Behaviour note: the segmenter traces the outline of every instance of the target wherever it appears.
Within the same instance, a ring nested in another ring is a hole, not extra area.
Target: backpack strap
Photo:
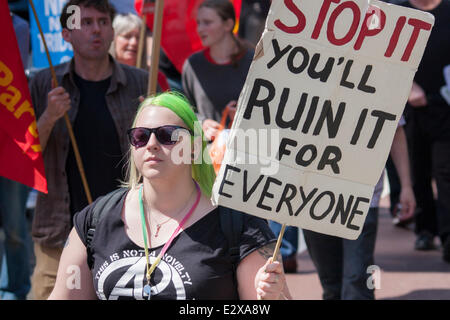
[[[234,281],[237,282],[236,276],[236,272],[240,257],[240,240],[243,229],[243,215],[241,212],[225,207],[219,206],[219,211],[221,228],[229,244],[229,254],[230,254],[233,267]]]
[[[87,253],[88,259],[87,260],[89,268],[92,269],[93,263],[94,261],[92,251],[92,243],[96,227],[101,218],[104,214],[102,213],[108,213],[114,205],[116,205],[127,191],[127,188],[120,188],[113,191],[100,198],[94,205],[92,209],[92,214],[88,222],[88,230],[86,239],[86,243]]]

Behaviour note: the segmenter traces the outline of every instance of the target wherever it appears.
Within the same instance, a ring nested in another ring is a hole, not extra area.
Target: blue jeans
[[[281,245],[280,250],[283,260],[294,255],[297,253],[298,245],[298,228],[291,226],[286,226]],[[269,225],[271,229],[278,238],[282,225],[269,219]]]
[[[374,254],[378,221],[378,208],[370,208],[364,223],[363,229],[357,240],[349,240],[314,232],[307,230],[303,230],[305,239],[309,253],[318,273],[323,290],[323,300],[374,300],[374,289],[369,288],[368,281],[371,275],[368,271],[368,267],[374,264]]]
[[[0,213],[2,216],[3,228],[5,233],[4,252],[2,260],[0,279],[0,299],[6,300],[25,299],[30,289],[30,272],[31,238],[28,228],[26,216],[26,202],[30,188],[19,183],[2,177],[0,177]]]

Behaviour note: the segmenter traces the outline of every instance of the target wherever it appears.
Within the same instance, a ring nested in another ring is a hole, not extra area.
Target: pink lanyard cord
[[[173,233],[170,238],[166,243],[154,262],[151,267],[147,266],[147,280],[149,283],[151,273],[152,273],[171,244],[173,240],[178,234],[180,230],[191,216],[197,207],[201,197],[201,191],[198,183],[194,180],[197,192],[197,196],[195,202]],[[145,245],[145,250],[147,261],[147,265],[149,262],[148,254],[147,235],[147,231],[144,224],[145,224],[144,211],[143,206],[142,195],[143,185],[139,191],[140,208],[143,224],[143,233]]]
[[[195,183],[197,191],[197,195],[196,200],[194,204],[186,215],[182,220],[174,232],[161,251],[159,255],[160,256],[162,257],[178,233],[179,231],[190,217],[195,210],[200,200],[201,194],[199,186],[198,185],[196,181]]]

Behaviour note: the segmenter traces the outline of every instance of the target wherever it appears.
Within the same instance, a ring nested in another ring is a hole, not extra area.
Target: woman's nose
[[[146,148],[151,149],[156,149],[160,147],[159,141],[158,141],[154,132],[153,131],[150,135],[149,140],[146,146]]]
[[[130,45],[134,45],[134,46],[138,44],[139,40],[137,36],[134,36],[130,38],[129,43]]]

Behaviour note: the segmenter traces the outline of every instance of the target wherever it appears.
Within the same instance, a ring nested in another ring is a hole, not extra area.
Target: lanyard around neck
[[[146,226],[145,214],[142,196],[143,184],[139,190],[139,203],[140,209],[141,221],[143,232],[145,253],[147,262],[147,276],[146,274],[148,284],[150,283],[150,279],[151,275],[172,242],[175,237],[186,222],[195,210],[200,200],[201,192],[197,182],[194,181],[196,186],[197,192],[197,197],[195,202],[189,211],[182,220],[171,236],[169,240],[168,240],[159,254],[156,259],[150,267],[149,259],[148,246],[148,236]]]

